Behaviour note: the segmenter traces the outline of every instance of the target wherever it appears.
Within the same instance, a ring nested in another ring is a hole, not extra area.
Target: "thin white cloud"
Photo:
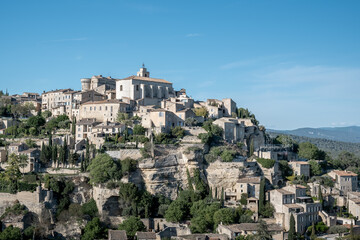
[[[190,33],[185,36],[187,37],[198,37],[203,36],[201,34],[197,33]]]

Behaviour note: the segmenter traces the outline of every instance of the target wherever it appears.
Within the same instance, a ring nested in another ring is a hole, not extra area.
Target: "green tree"
[[[91,163],[88,168],[90,172],[90,183],[95,184],[100,183],[104,183],[110,180],[117,180],[121,178],[120,169],[119,165],[115,163],[115,161],[107,154],[99,154],[93,159],[92,159]]]
[[[24,175],[24,170],[27,165],[28,165],[28,156],[24,154],[20,154],[19,157],[19,167],[23,169],[23,177]]]
[[[81,238],[82,240],[86,240],[101,239],[106,237],[106,234],[102,225],[101,224],[100,219],[97,217],[96,217],[91,220],[91,221],[87,223],[85,227],[84,232]]]
[[[220,201],[221,207],[224,207],[224,199],[225,201],[224,196],[224,189],[222,186],[221,192],[221,196]]]
[[[312,225],[312,229],[310,237],[311,240],[315,240],[317,237],[315,231],[315,227],[313,222]]]
[[[0,236],[0,240],[21,240],[22,238],[22,236],[20,228],[14,227],[11,224],[10,226],[6,228],[3,232],[1,232]]]
[[[321,160],[325,160],[326,154],[324,151],[318,149],[318,147],[313,144],[309,142],[304,142],[299,144],[299,149],[298,154],[300,158],[310,159]]]
[[[43,165],[45,165],[48,163],[47,154],[48,156],[47,152],[47,148],[44,143],[43,141],[40,154],[40,160]]]
[[[58,150],[57,152],[58,148],[57,145],[54,144],[52,147],[52,156],[51,158],[54,164],[56,164],[58,160]]]
[[[72,133],[75,137],[76,131],[76,119],[77,118],[73,117],[72,124]]]
[[[311,176],[318,176],[322,174],[322,169],[320,164],[314,160],[311,160],[308,162],[310,166],[310,170]]]
[[[186,218],[188,214],[189,206],[189,202],[187,202],[183,200],[179,200],[177,199],[171,203],[165,214],[165,217],[167,221],[174,222],[179,222],[186,219]]]
[[[85,203],[81,206],[81,210],[84,215],[89,215],[91,217],[96,217],[98,214],[98,209],[96,203],[94,199],[91,199],[91,200],[86,203]]]
[[[131,216],[120,224],[118,229],[121,230],[125,230],[127,234],[128,237],[133,238],[134,238],[136,232],[139,231],[146,231],[146,228],[142,221],[141,221],[139,217],[137,217]]]
[[[288,240],[295,240],[296,238],[295,224],[295,220],[293,215],[291,213],[290,219],[290,223],[288,235]]]
[[[136,124],[135,126],[134,124],[133,130],[133,134],[136,135],[144,135],[146,130],[142,125],[138,124]]]
[[[179,139],[183,137],[184,137],[185,133],[185,130],[179,126],[177,126],[173,128],[172,127],[171,132],[172,136]]]
[[[213,218],[215,227],[216,226],[221,222],[225,225],[227,225],[235,223],[236,219],[236,213],[234,209],[230,208],[224,208],[220,209],[215,212]]]
[[[273,238],[269,230],[268,229],[266,222],[260,219],[258,227],[256,234],[254,234],[254,240],[272,240]]]
[[[136,170],[137,168],[137,161],[128,157],[126,158],[125,159],[121,161],[121,171],[123,175],[127,175]]]
[[[199,107],[201,108],[196,108],[195,107],[194,112],[196,116],[200,116],[206,118],[208,117],[208,112],[206,108],[204,107]]]
[[[322,192],[321,186],[319,184],[318,194],[318,198],[322,206],[323,206],[323,201],[324,203]]]
[[[264,211],[265,205],[265,178],[262,178],[260,182],[259,197],[259,210],[260,214]]]

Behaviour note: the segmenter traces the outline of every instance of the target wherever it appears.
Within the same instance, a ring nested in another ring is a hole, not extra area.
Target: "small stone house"
[[[108,233],[108,240],[127,240],[127,235],[125,230],[110,230],[109,228]]]
[[[308,179],[309,177],[310,179],[310,164],[308,162],[302,161],[291,161],[293,162],[289,162],[289,164],[293,170],[295,175],[298,176],[303,176]]]
[[[231,240],[235,239],[239,236],[243,236],[252,235],[256,234],[259,229],[259,223],[241,223],[239,224],[225,225],[219,224],[218,228],[217,226],[217,231],[219,234],[223,234],[227,236]],[[282,240],[283,238],[283,229],[280,225],[276,224],[269,224],[267,225],[268,229],[272,235],[272,238],[278,240]]]
[[[136,232],[135,237],[136,235],[137,240],[155,240],[156,238],[156,233],[154,232]]]
[[[343,195],[347,195],[345,194],[350,191],[357,191],[358,187],[358,175],[350,171],[344,171],[334,170],[327,174],[335,180],[335,187],[339,189],[341,194]]]

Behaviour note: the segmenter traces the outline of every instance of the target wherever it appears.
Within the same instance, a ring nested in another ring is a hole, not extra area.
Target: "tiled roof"
[[[123,103],[124,104],[129,104],[121,101],[122,100],[116,99],[105,99],[107,100],[94,101],[90,101],[82,104],[82,105],[97,104],[108,104],[106,103],[113,104],[119,104]]]
[[[341,176],[358,176],[358,175],[350,171],[346,171],[334,170],[333,172],[338,175]]]
[[[156,239],[156,233],[152,232],[136,232],[137,239]]]
[[[241,178],[236,181],[239,183],[256,183],[260,184],[261,178],[259,177],[244,177],[246,178]]]
[[[142,77],[133,75],[123,79],[118,79],[121,80],[137,80],[148,81],[153,82],[166,83],[170,84],[172,83],[163,79],[152,78],[148,77]]]
[[[124,230],[108,230],[108,239],[111,240],[127,240],[127,238],[126,231]]]
[[[284,189],[277,189],[273,191],[278,191],[279,193],[288,195],[293,194],[295,193],[288,191]]]
[[[234,232],[249,231],[255,231],[259,230],[259,223],[239,223],[241,224],[236,224],[225,226],[229,229]],[[277,224],[268,224],[268,230],[271,231],[281,231],[283,230],[281,226]]]
[[[294,162],[290,162],[290,164],[298,164],[305,165],[309,165],[309,163],[304,161],[292,161]]]

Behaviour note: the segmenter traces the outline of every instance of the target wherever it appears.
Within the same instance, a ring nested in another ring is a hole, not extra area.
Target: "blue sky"
[[[39,92],[63,88],[80,89],[80,78],[99,74],[120,78],[135,74],[143,61],[154,77],[163,78],[173,82],[176,89],[186,88],[189,95],[196,99],[232,97],[239,106],[249,108],[266,128],[283,129],[292,129],[300,127],[320,127],[360,125],[360,1],[334,1],[330,0],[308,1],[256,1],[115,1],[103,0],[21,1],[1,0],[0,5],[0,89],[8,89],[11,94],[26,91]]]

